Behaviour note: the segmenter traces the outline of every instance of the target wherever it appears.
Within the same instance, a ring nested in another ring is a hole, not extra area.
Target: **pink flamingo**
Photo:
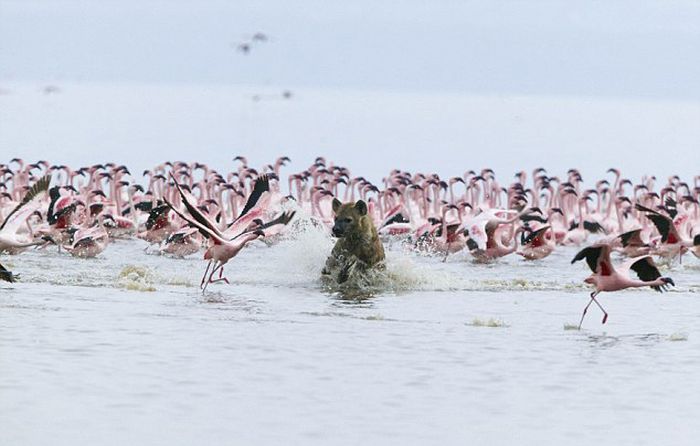
[[[204,292],[209,284],[223,281],[228,284],[229,280],[223,276],[223,267],[230,259],[234,257],[250,242],[265,235],[263,230],[278,224],[286,225],[294,217],[294,212],[284,213],[276,219],[265,224],[259,224],[254,222],[245,230],[232,238],[228,238],[216,227],[215,223],[203,214],[184,192],[180,185],[171,174],[172,178],[179,193],[181,200],[191,217],[186,216],[183,212],[174,206],[165,198],[167,205],[183,220],[197,228],[204,237],[209,238],[212,243],[205,252],[204,259],[209,261],[201,282],[200,286]],[[213,279],[214,274],[219,270],[219,279]],[[210,266],[212,271],[209,273]]]
[[[607,321],[608,315],[596,298],[599,293],[617,291],[629,288],[636,288],[649,286],[659,292],[665,291],[668,285],[676,286],[670,277],[662,277],[651,256],[643,256],[632,259],[622,265],[618,269],[614,268],[610,258],[611,248],[610,244],[604,243],[599,243],[583,249],[575,256],[571,263],[585,259],[593,274],[584,280],[585,283],[594,285],[595,289],[590,295],[590,300],[584,309],[578,328],[580,328],[589,306],[595,302],[604,314],[602,322],[603,324]],[[639,280],[631,279],[630,274],[630,269],[637,274]]]

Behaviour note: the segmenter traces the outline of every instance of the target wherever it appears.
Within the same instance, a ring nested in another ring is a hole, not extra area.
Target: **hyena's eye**
[[[352,218],[346,218],[345,217],[344,222],[349,223],[350,223],[352,222]]]

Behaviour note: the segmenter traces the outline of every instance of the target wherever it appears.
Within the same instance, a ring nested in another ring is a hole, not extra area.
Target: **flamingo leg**
[[[596,304],[601,310],[604,314],[604,316],[602,320],[602,324],[605,324],[607,320],[608,316],[608,314],[603,308],[601,304],[595,299],[595,295],[592,295],[591,297],[592,301],[596,303]],[[595,293],[596,295],[598,294],[596,293]]]
[[[596,291],[591,293],[590,298],[591,298],[587,305],[585,307],[583,311],[582,316],[579,323],[578,328],[580,331],[581,326],[586,314],[588,309],[593,302],[594,302],[600,307],[604,314],[603,324],[607,319],[607,314],[605,311],[595,298],[595,296],[599,293]]]
[[[214,265],[208,277],[208,280],[206,280],[202,289],[202,293],[204,294],[208,285],[211,283],[212,277],[216,269],[216,268],[218,261],[214,260]],[[205,275],[206,277],[206,272]]]
[[[206,277],[212,262],[212,260],[210,260],[205,271],[200,284],[200,288],[202,288],[204,285]]]
[[[217,268],[219,269],[219,277],[218,279],[210,280],[210,283],[215,283],[223,281],[224,282],[227,284],[231,284],[230,283],[227,278],[223,277],[223,270],[224,264],[220,264]]]

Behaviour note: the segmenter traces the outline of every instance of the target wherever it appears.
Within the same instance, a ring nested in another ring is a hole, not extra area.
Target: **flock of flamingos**
[[[498,182],[492,169],[465,172],[462,176],[450,177],[393,170],[377,185],[321,157],[304,170],[282,177],[280,170],[291,161],[284,156],[258,170],[250,166],[244,157],[235,157],[232,172],[219,172],[202,163],[166,162],[142,173],[145,185],[138,184],[126,166],[109,163],[75,169],[42,161],[30,164],[18,158],[0,166],[0,253],[16,255],[31,247],[54,248],[76,257],[95,257],[108,248],[111,240],[134,236],[158,247],[159,252],[182,257],[203,251],[208,264],[201,283],[202,290],[215,281],[229,282],[223,275],[224,265],[255,239],[271,243],[284,237],[298,210],[329,232],[335,221],[331,205],[334,196],[344,202],[363,200],[382,239],[400,237],[418,250],[444,258],[466,249],[477,262],[489,262],[514,253],[527,261],[542,261],[561,245],[585,246],[571,261],[585,260],[593,273],[584,281],[594,288],[582,317],[593,302],[607,315],[596,298],[598,292],[650,286],[659,292],[674,284],[671,278],[661,276],[652,255],[669,262],[679,260],[689,251],[700,258],[700,175],[690,185],[677,176],[662,180],[649,175],[636,182],[623,178],[619,169],[609,169],[604,179],[585,183],[576,168],[559,177],[550,175],[543,168],[517,173],[510,184]],[[0,266],[0,279],[13,283],[19,276]],[[624,264],[612,264],[612,251],[629,258]]]

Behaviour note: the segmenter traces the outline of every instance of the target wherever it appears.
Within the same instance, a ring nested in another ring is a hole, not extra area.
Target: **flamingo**
[[[202,241],[197,228],[191,228],[186,226],[168,236],[163,247],[160,250],[161,252],[173,255],[177,257],[184,257],[198,252],[202,245]]]
[[[585,259],[593,274],[584,280],[585,283],[594,285],[595,289],[590,295],[590,300],[584,309],[578,327],[580,328],[589,306],[594,302],[600,308],[604,315],[602,324],[606,323],[608,315],[596,298],[599,293],[617,291],[629,288],[638,288],[648,286],[659,292],[666,291],[668,285],[676,286],[671,277],[662,277],[658,269],[649,255],[637,257],[626,262],[616,269],[611,262],[610,255],[612,248],[609,243],[598,243],[583,249],[577,253],[571,263]],[[630,269],[638,275],[638,280],[630,278]]]
[[[660,245],[655,249],[656,254],[670,260],[677,255],[680,259],[683,254],[694,245],[694,241],[682,237],[675,225],[673,219],[656,211],[646,207],[638,203],[634,206],[637,210],[643,212],[646,217],[654,224],[661,236]]]
[[[554,250],[556,245],[552,231],[550,226],[547,225],[533,231],[526,236],[522,236],[520,250],[516,251],[516,254],[520,255],[527,260],[540,260],[550,255]]]
[[[5,218],[0,227],[0,251],[6,251],[12,253],[17,253],[29,247],[46,244],[46,240],[30,241],[20,238],[18,234],[19,229],[38,208],[48,189],[51,178],[48,175],[43,177],[39,180],[31,187],[22,200]]]
[[[171,174],[181,200],[190,216],[186,216],[183,211],[176,207],[166,198],[166,204],[184,221],[197,228],[204,237],[209,238],[212,243],[204,254],[204,259],[209,261],[200,285],[204,293],[209,284],[223,281],[228,284],[229,280],[223,276],[223,267],[230,259],[234,257],[250,242],[265,235],[263,230],[278,224],[286,225],[294,217],[294,212],[284,213],[276,219],[264,224],[252,223],[249,227],[232,238],[228,238],[216,227],[215,223],[208,218],[196,207],[185,193],[180,185]],[[219,271],[219,279],[213,279],[214,274]],[[211,266],[211,270],[207,280],[206,278]],[[263,178],[263,182],[267,182],[267,178]]]
[[[101,223],[96,226],[89,228],[82,228],[75,232],[74,237],[74,242],[69,246],[64,246],[64,249],[74,256],[84,258],[92,258],[104,251],[109,241],[109,236],[102,224]]]

